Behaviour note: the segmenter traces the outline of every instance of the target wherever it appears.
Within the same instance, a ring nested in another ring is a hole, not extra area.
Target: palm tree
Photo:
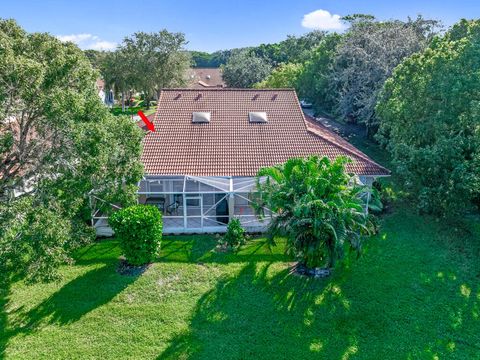
[[[346,250],[351,249],[360,254],[363,235],[369,234],[369,221],[363,207],[363,203],[359,195],[363,189],[355,185],[352,177],[345,172],[345,164],[350,161],[342,156],[332,162],[326,157],[313,156],[308,158],[293,158],[280,165],[261,169],[257,175],[257,190],[255,203],[258,210],[266,207],[275,213],[269,226],[269,239],[271,244],[275,245],[275,236],[279,235],[287,237],[287,252],[295,257],[300,264],[310,269],[321,267],[332,268],[337,260],[342,258]]]

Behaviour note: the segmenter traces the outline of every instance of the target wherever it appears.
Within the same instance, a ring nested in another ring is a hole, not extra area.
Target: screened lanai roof
[[[354,161],[346,167],[349,172],[359,175],[386,175],[390,173],[336,134],[314,121],[305,118],[294,90],[284,89],[265,90],[243,89],[168,89],[162,91],[158,103],[157,112],[154,119],[155,131],[147,133],[145,137],[142,157],[146,175],[228,176],[255,176],[260,168],[281,163],[292,157],[303,157],[311,155],[327,156],[332,159],[340,155],[346,155]],[[194,112],[210,112],[210,122],[192,122]],[[251,122],[248,115],[253,112],[266,113],[266,122]]]

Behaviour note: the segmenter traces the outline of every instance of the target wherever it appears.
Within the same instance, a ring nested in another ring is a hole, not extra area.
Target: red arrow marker
[[[148,129],[149,130],[153,132],[155,131],[154,124],[151,122],[149,120],[142,111],[139,110],[137,113],[141,118],[146,125]]]

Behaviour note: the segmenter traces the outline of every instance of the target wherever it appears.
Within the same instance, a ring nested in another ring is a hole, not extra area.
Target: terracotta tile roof
[[[199,89],[212,88],[210,87],[219,88],[226,87],[222,77],[222,73],[220,68],[193,68],[189,70],[188,75],[188,79],[189,83],[188,88]]]
[[[143,130],[148,131],[147,127],[144,121],[140,119],[136,122],[137,126],[141,128]],[[152,122],[154,121],[155,115],[156,114],[151,114],[146,116],[149,121]]]
[[[97,79],[96,82],[97,91],[104,90],[105,88],[105,83],[103,79]]]
[[[149,132],[145,135],[142,159],[146,174],[153,175],[235,176],[255,176],[260,168],[281,163],[292,157],[304,157],[310,155],[327,156],[332,159],[340,155],[347,155],[354,161],[346,167],[349,172],[359,175],[388,175],[389,171],[376,163],[346,141],[312,119],[306,121],[294,90],[284,89],[264,90],[242,89],[168,89],[161,92],[154,121],[155,133]],[[211,112],[211,123],[192,124],[192,112]],[[267,112],[268,123],[249,123],[249,112]]]

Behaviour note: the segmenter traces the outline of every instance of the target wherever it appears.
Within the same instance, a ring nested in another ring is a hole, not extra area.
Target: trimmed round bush
[[[152,262],[159,253],[162,236],[162,217],[160,212],[157,207],[148,205],[135,205],[115,212],[109,218],[109,223],[115,233],[127,262],[132,265],[143,265]]]

